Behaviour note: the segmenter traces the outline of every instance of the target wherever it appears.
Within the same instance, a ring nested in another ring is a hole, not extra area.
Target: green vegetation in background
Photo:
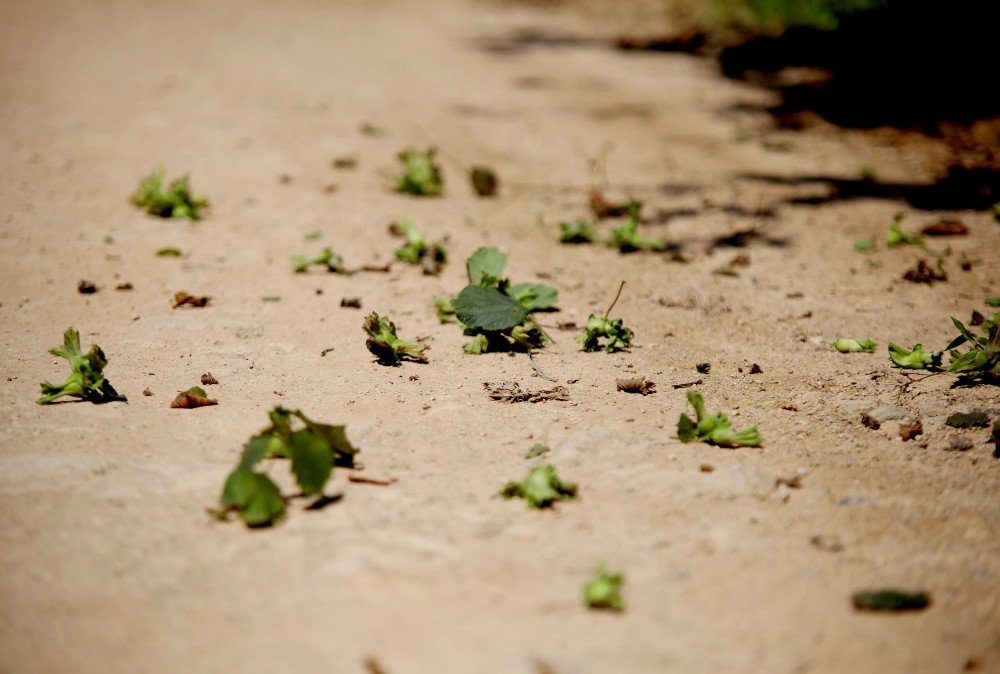
[[[749,30],[766,33],[779,33],[788,28],[801,26],[823,29],[836,29],[844,17],[870,10],[884,9],[890,0],[712,0],[704,21],[711,26]]]

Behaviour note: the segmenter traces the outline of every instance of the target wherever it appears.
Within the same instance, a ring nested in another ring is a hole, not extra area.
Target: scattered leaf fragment
[[[403,172],[394,179],[394,188],[398,192],[415,196],[436,196],[442,194],[444,186],[441,170],[435,159],[436,149],[430,148],[422,152],[414,149],[409,149],[399,153],[398,158],[403,166]]]
[[[909,441],[919,435],[923,435],[923,428],[922,423],[918,420],[911,421],[907,421],[900,424],[899,432],[901,439],[905,442]]]
[[[485,197],[493,196],[497,193],[499,182],[495,172],[490,168],[483,166],[473,166],[470,171],[470,181],[474,191],[478,196]]]
[[[145,388],[142,393],[144,396],[149,397],[154,395],[152,391],[148,388]]]
[[[758,429],[753,427],[738,431],[732,429],[730,422],[724,414],[710,414],[706,411],[703,398],[699,392],[687,392],[687,400],[695,409],[696,419],[692,420],[687,415],[682,413],[679,419],[677,429],[679,439],[683,442],[697,441],[724,447],[758,447],[762,444]]]
[[[199,387],[193,387],[185,391],[179,393],[171,403],[170,407],[174,409],[192,409],[201,407],[217,405],[218,401],[212,398],[209,398],[203,389]]]
[[[840,338],[833,343],[834,348],[841,353],[863,352],[872,353],[876,350],[877,344],[871,340],[863,340],[859,341],[854,339],[844,338]]]
[[[94,344],[85,355],[81,350],[79,333],[71,327],[65,331],[63,345],[51,349],[48,353],[67,360],[71,366],[72,372],[62,384],[57,385],[46,382],[41,384],[41,396],[36,402],[40,404],[48,404],[65,395],[96,403],[102,403],[116,401],[127,401],[126,397],[118,394],[102,372],[108,360],[100,346]]]
[[[589,352],[597,351],[602,348],[601,339],[606,340],[603,346],[604,350],[610,353],[620,349],[627,349],[631,344],[631,340],[634,335],[633,331],[623,325],[623,319],[610,319],[609,314],[619,299],[626,281],[622,281],[615,297],[603,316],[589,315],[587,326],[581,334],[574,339],[582,345],[582,350]]]
[[[960,321],[952,317],[951,320],[960,333],[946,348],[950,355],[948,371],[954,373],[968,373],[1000,375],[1000,312],[996,312],[984,320],[981,329],[981,335],[975,335]],[[964,344],[969,348],[964,353],[957,349]]]
[[[395,325],[388,317],[380,316],[373,311],[363,322],[363,329],[367,335],[366,344],[368,349],[377,359],[380,364],[387,365],[398,365],[404,360],[423,363],[429,362],[425,353],[429,347],[426,343],[414,341],[405,341],[398,338]]]
[[[490,399],[507,403],[528,402],[537,403],[551,400],[560,401],[569,401],[569,390],[562,386],[557,386],[550,389],[531,391],[524,390],[517,384],[492,384],[487,382],[482,385],[488,392]]]
[[[200,376],[200,383],[203,385],[218,385],[219,383],[215,377],[210,373],[206,372]]]
[[[854,249],[859,252],[871,252],[876,249],[875,236],[868,236],[870,237],[859,238],[854,240],[853,245]]]
[[[201,218],[201,210],[209,205],[206,196],[195,197],[190,190],[188,173],[171,181],[165,189],[163,185],[165,170],[161,167],[140,182],[138,189],[131,197],[131,202],[152,215],[164,218],[179,218],[197,220]]]
[[[896,247],[902,245],[921,245],[922,241],[921,237],[905,233],[901,228],[900,224],[903,218],[902,213],[895,216],[886,235],[886,243],[888,247]]]
[[[347,155],[343,156],[337,157],[332,160],[331,165],[334,169],[343,170],[348,170],[355,169],[358,164],[358,160],[356,156],[352,155]]]
[[[300,255],[295,255],[291,257],[291,262],[295,273],[303,273],[307,271],[310,266],[318,265],[322,265],[326,266],[327,270],[332,273],[345,273],[343,258],[330,247],[324,247],[319,253],[312,257]]]
[[[447,253],[443,244],[439,242],[430,243],[411,220],[407,218],[403,218],[390,225],[389,230],[392,235],[406,237],[407,243],[395,251],[395,257],[400,260],[409,264],[422,266],[423,272],[428,275],[435,275],[439,273],[447,259]]]
[[[583,599],[587,608],[620,612],[625,609],[626,603],[621,593],[625,580],[624,573],[609,573],[605,568],[601,567],[596,570],[594,574],[585,584],[583,590]]]
[[[762,368],[756,363],[752,363],[749,369],[749,374],[758,374],[763,373]]]
[[[932,266],[924,259],[920,259],[913,268],[906,271],[903,276],[903,279],[914,283],[923,283],[930,284],[947,281],[947,274],[944,270],[940,259],[936,264]]]
[[[195,296],[183,291],[175,293],[173,307],[174,309],[186,306],[197,308],[202,308],[208,305],[211,299],[211,296]]]
[[[118,291],[129,291],[134,289],[134,285],[130,282],[124,282],[116,285],[115,290]]]
[[[548,453],[550,449],[547,445],[540,443],[535,443],[524,455],[524,459],[531,459],[536,458]]]
[[[967,236],[970,232],[968,227],[962,220],[954,219],[944,218],[925,226],[921,230],[921,234],[925,236],[939,237],[958,236]]]
[[[599,189],[595,188],[591,188],[589,194],[590,205],[593,213],[598,219],[602,219],[618,217],[625,215],[629,212],[629,203],[615,203],[607,200]]]
[[[78,283],[77,289],[80,294],[91,294],[96,293],[98,289],[96,285],[92,282],[85,280],[80,280]]]
[[[352,308],[359,309],[362,307],[361,298],[359,297],[343,297],[340,302],[340,306],[346,308]]]
[[[706,362],[696,364],[696,370],[701,374],[709,374],[711,369],[711,363]]]
[[[1000,296],[990,296],[985,299],[985,304],[992,307],[1000,307]]]
[[[955,413],[949,416],[946,421],[946,425],[956,428],[964,429],[985,427],[989,425],[989,418],[987,414],[981,411],[975,410],[968,413]]]
[[[930,596],[925,592],[920,591],[914,592],[892,589],[884,589],[880,590],[856,592],[852,596],[852,602],[856,610],[883,612],[918,611],[927,608],[931,602]]]
[[[642,205],[641,203],[633,199],[629,201],[628,212],[628,217],[625,223],[612,230],[612,235],[607,244],[625,253],[643,250],[660,251],[666,250],[668,246],[665,240],[645,237],[638,233],[638,227]]]
[[[269,415],[271,425],[252,437],[245,447],[239,464],[226,480],[220,500],[222,507],[217,514],[223,520],[231,512],[236,512],[248,526],[269,526],[285,513],[285,500],[276,484],[266,475],[255,470],[258,463],[267,458],[290,459],[292,472],[305,496],[318,496],[322,499],[322,491],[335,466],[352,467],[358,450],[347,438],[344,426],[334,426],[315,422],[300,411],[276,407]],[[293,424],[299,422],[304,426],[296,431]]]
[[[182,252],[179,248],[173,247],[165,247],[156,251],[156,256],[161,257],[182,257]]]
[[[575,220],[573,221],[565,221],[559,223],[560,233],[560,242],[566,244],[580,244],[593,242],[594,238],[594,232],[592,227],[583,221]]]
[[[630,379],[616,379],[616,390],[631,393],[638,393],[645,396],[656,391],[656,385],[653,381],[643,378],[634,378]]]
[[[525,478],[519,482],[509,482],[498,492],[505,498],[523,498],[529,508],[535,509],[550,508],[556,501],[576,499],[577,494],[577,485],[564,482],[558,477],[555,467],[550,465],[541,465],[533,468]]]
[[[888,346],[889,359],[896,365],[901,368],[908,369],[925,369],[939,366],[941,362],[941,352],[931,353],[923,351],[921,344],[916,344],[909,350],[890,342]]]

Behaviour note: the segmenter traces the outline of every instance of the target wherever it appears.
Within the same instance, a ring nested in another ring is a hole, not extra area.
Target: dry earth
[[[927,179],[926,156],[869,136],[820,129],[798,134],[768,131],[765,92],[718,78],[711,62],[680,55],[622,54],[594,40],[510,38],[526,27],[552,35],[599,35],[608,28],[583,15],[451,0],[423,2],[7,0],[0,9],[0,279],[3,392],[0,466],[0,672],[25,672],[558,672],[927,672],[1000,671],[1000,468],[983,431],[958,432],[943,425],[951,412],[1000,407],[996,386],[953,388],[950,374],[910,386],[885,357],[886,341],[942,347],[953,334],[948,315],[965,317],[998,289],[999,229],[985,213],[960,212],[973,234],[950,241],[949,282],[926,287],[897,280],[920,255],[913,247],[856,254],[852,239],[882,232],[902,203],[871,200],[789,205],[789,197],[822,194],[823,186],[785,186],[738,179],[741,172],[854,177],[866,162],[889,181]],[[459,329],[437,323],[430,297],[461,289],[464,257],[483,244],[506,249],[512,278],[557,284],[562,312],[544,319],[549,326],[603,309],[622,278],[629,283],[616,310],[637,333],[637,346],[627,354],[581,354],[566,331],[535,362],[570,390],[570,401],[507,405],[487,399],[483,381],[546,387],[524,355],[464,356]],[[363,452],[364,473],[398,478],[389,488],[335,480],[343,500],[317,512],[293,503],[287,522],[262,532],[206,515],[245,441],[278,403],[347,427]],[[637,194],[656,221],[643,227],[680,243],[690,263],[556,244],[555,222],[585,215],[588,162],[610,141],[607,169],[612,195]],[[386,223],[405,214],[450,243],[453,261],[438,279],[395,263],[390,274],[292,275],[287,256],[333,244],[352,265],[392,259]],[[46,354],[70,324],[109,354],[108,375],[129,404],[36,406],[38,382],[62,377],[66,363]],[[685,394],[670,385],[697,380],[710,405],[762,430],[764,448],[729,450],[678,443],[674,428]],[[186,171],[214,203],[209,217],[196,225],[147,217],[126,203],[137,179],[162,162],[171,174]],[[527,472],[524,453],[534,442],[546,442],[563,477],[580,483],[581,499],[545,513],[496,497],[498,486]],[[338,306],[353,294],[432,344],[431,364],[388,368],[372,363],[359,328],[363,312]],[[447,196],[423,200],[392,194],[384,185],[398,149],[430,143],[446,151]],[[851,592],[885,585],[928,590],[934,604],[920,614],[872,615],[852,610]],[[583,609],[580,585],[600,561],[628,573],[624,615]],[[858,423],[864,410],[898,404],[923,418],[924,435],[904,444],[891,423],[874,432]],[[217,407],[172,411],[168,402],[209,370],[219,379]],[[471,195],[459,162],[493,165],[505,181],[498,199]],[[712,238],[756,225],[767,235],[741,250],[711,249]],[[839,355],[827,345],[840,335],[878,340],[877,355]],[[639,375],[656,380],[660,391],[645,398],[615,391],[615,377]],[[205,309],[171,310],[170,296],[179,289],[214,297]],[[739,252],[752,259],[736,278],[710,273]],[[942,215],[909,210],[905,225],[912,230]],[[775,480],[807,470],[800,489],[778,490]],[[332,170],[331,158],[356,154],[357,170]],[[960,434],[976,442],[970,452],[943,451]],[[963,273],[954,260],[963,250],[983,263]],[[186,252],[180,260],[153,256],[170,244]],[[792,144],[788,152],[766,152],[761,139]],[[81,277],[98,283],[98,294],[77,294]],[[358,132],[363,122],[385,129],[380,138]]]

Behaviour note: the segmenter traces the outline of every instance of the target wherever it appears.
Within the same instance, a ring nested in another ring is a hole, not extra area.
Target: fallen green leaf
[[[616,248],[621,252],[632,252],[641,250],[664,251],[668,247],[665,240],[648,238],[637,233],[642,203],[630,198],[628,209],[628,218],[624,224],[612,230],[612,237],[608,241],[609,245]]]
[[[581,221],[568,221],[559,223],[560,231],[560,243],[573,244],[591,243],[594,239],[594,231],[590,225]]]
[[[116,401],[127,401],[126,397],[118,394],[102,372],[107,363],[106,357],[100,346],[94,344],[85,355],[81,350],[79,334],[72,326],[65,331],[63,345],[49,350],[51,354],[65,359],[69,362],[72,372],[62,384],[57,385],[46,382],[41,384],[41,396],[36,402],[40,404],[48,404],[64,396],[70,396],[96,403],[102,403]]]
[[[436,196],[443,193],[444,184],[441,170],[434,158],[436,151],[433,147],[422,152],[415,150],[406,150],[399,153],[398,157],[403,166],[403,172],[395,178],[394,187],[397,192],[418,196]]]
[[[162,187],[165,170],[161,167],[140,182],[139,187],[131,197],[132,203],[145,210],[149,214],[165,218],[184,218],[194,220],[200,220],[200,210],[210,205],[206,197],[194,197],[190,191],[188,174],[172,180],[166,188]]]
[[[182,251],[175,247],[165,247],[160,249],[156,252],[156,256],[163,257],[178,257],[182,256]]]
[[[922,344],[916,344],[909,350],[890,342],[888,346],[889,357],[892,362],[899,367],[907,369],[925,369],[939,366],[941,361],[941,352],[925,352],[922,348]]]
[[[980,411],[973,411],[968,413],[955,413],[949,416],[946,421],[946,425],[956,428],[977,428],[989,426],[989,419],[988,415]]]
[[[724,447],[760,447],[762,443],[757,427],[752,427],[738,431],[731,428],[730,420],[723,414],[710,414],[706,411],[704,401],[700,393],[694,392],[687,392],[687,398],[690,404],[695,408],[696,416],[695,420],[690,419],[686,414],[681,414],[678,424],[678,437],[683,442],[699,441]]]
[[[294,272],[299,273],[305,273],[311,265],[325,265],[330,273],[345,273],[345,269],[342,257],[336,253],[329,247],[324,247],[321,252],[312,257],[297,255],[291,257]]]
[[[873,340],[864,340],[860,341],[846,338],[840,338],[833,343],[834,348],[839,352],[843,353],[860,352],[874,352],[878,346]]]
[[[870,252],[874,251],[876,247],[875,238],[873,235],[868,237],[856,239],[853,244],[855,250],[862,252]]]
[[[363,328],[367,335],[366,346],[371,353],[376,356],[378,362],[384,365],[399,365],[403,359],[423,363],[429,362],[425,353],[429,347],[426,343],[414,341],[405,341],[398,338],[395,324],[387,317],[380,316],[373,311],[364,321]]]
[[[563,482],[559,479],[554,466],[548,465],[535,466],[524,479],[519,482],[509,482],[498,492],[505,498],[523,498],[529,508],[538,509],[551,507],[556,501],[575,499],[577,494],[577,485]]]
[[[599,567],[591,578],[584,584],[583,597],[585,605],[593,609],[599,609],[620,612],[626,608],[626,602],[620,593],[625,581],[624,573],[608,573],[605,568]]]
[[[923,242],[921,237],[917,235],[911,235],[903,232],[900,225],[903,218],[902,213],[895,216],[893,221],[885,237],[887,246],[891,248],[903,245],[922,245]]]
[[[929,595],[925,592],[911,592],[892,589],[882,589],[884,590],[856,592],[852,597],[853,606],[859,610],[886,612],[913,611],[921,610],[929,606],[931,602]]]

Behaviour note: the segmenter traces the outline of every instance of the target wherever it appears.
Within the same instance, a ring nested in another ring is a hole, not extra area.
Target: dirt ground
[[[916,285],[898,279],[922,254],[914,248],[885,249],[880,237],[898,210],[909,232],[941,216],[888,200],[823,200],[826,187],[742,179],[740,174],[856,176],[867,163],[886,181],[927,181],[933,148],[917,153],[878,134],[771,131],[767,92],[720,78],[711,61],[677,54],[619,53],[602,41],[611,25],[585,13],[459,0],[135,2],[120,0],[7,0],[0,8],[0,335],[3,343],[0,482],[0,672],[362,672],[366,673],[921,672],[1000,671],[1000,468],[983,431],[950,430],[943,422],[952,412],[1000,406],[997,386],[957,387],[951,374],[912,384],[884,356],[887,341],[941,348],[953,337],[950,314],[964,319],[1000,288],[1000,229],[986,213],[958,212],[972,235],[931,244],[951,248],[948,283]],[[350,483],[340,470],[331,489],[345,497],[319,512],[293,501],[286,522],[262,532],[207,516],[244,443],[279,403],[349,429],[367,474],[397,478],[389,487]],[[508,405],[488,399],[482,383],[516,382],[531,390],[555,385],[535,375],[526,354],[464,356],[458,327],[438,324],[430,298],[462,289],[465,257],[482,244],[507,250],[511,278],[556,284],[562,312],[542,317],[558,342],[535,357],[539,369],[568,388],[570,400]],[[649,233],[678,243],[689,262],[556,242],[558,220],[587,215],[588,165],[607,145],[609,195],[645,199]],[[389,261],[397,244],[384,226],[406,214],[433,237],[449,236],[452,262],[437,279],[396,262],[389,273],[293,275],[287,258],[332,244],[351,265]],[[107,375],[129,403],[35,405],[39,381],[62,379],[66,363],[46,354],[70,324],[107,351]],[[194,224],[147,217],[126,202],[137,181],[159,163],[192,179],[213,201],[209,218]],[[674,429],[686,392],[671,385],[697,381],[710,406],[762,431],[763,448],[733,450],[679,443]],[[543,441],[562,477],[579,483],[581,499],[542,513],[495,495],[504,481],[521,478],[532,464],[523,453]],[[622,278],[628,283],[616,310],[637,335],[630,352],[585,354],[557,324],[604,310]],[[445,153],[446,197],[414,200],[385,188],[399,149],[434,144]],[[390,369],[371,362],[359,324],[370,309],[393,316],[404,337],[426,336],[432,363]],[[934,603],[924,612],[881,616],[852,609],[852,592],[885,586],[928,590]],[[626,613],[586,611],[580,586],[599,562],[626,573]],[[924,434],[904,444],[893,421],[870,431],[859,417],[880,406],[901,406],[922,419]],[[168,402],[206,371],[217,376],[217,407],[173,411]],[[464,179],[461,163],[493,165],[503,182],[498,198],[476,199]],[[841,336],[876,339],[877,354],[840,355],[828,343]],[[655,379],[659,391],[647,397],[615,392],[616,376]],[[714,248],[712,240],[754,226],[763,233],[741,249]],[[181,290],[213,296],[205,309],[171,309],[171,296]],[[739,253],[751,258],[735,277],[711,273]],[[880,249],[869,256],[853,251],[852,240],[874,233]],[[983,262],[964,273],[955,261],[962,251]],[[356,155],[355,170],[333,170],[331,159]],[[957,435],[975,442],[970,451],[944,451]],[[184,250],[182,259],[154,256],[164,245]],[[364,310],[339,307],[344,296],[361,296]],[[799,474],[801,488],[779,489],[776,481]],[[80,278],[100,286],[93,296],[76,292]],[[380,137],[359,132],[365,122],[385,130]]]

